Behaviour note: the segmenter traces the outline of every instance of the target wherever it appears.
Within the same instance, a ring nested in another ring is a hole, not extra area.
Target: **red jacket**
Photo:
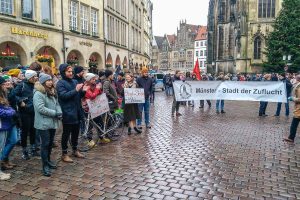
[[[102,93],[101,89],[99,89],[95,87],[91,87],[86,91],[85,98],[88,99],[93,100],[99,95]]]

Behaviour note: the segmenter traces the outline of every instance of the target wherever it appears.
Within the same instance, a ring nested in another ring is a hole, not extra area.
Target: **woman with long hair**
[[[36,128],[36,133],[40,136],[41,140],[41,149],[42,167],[42,171],[44,176],[51,176],[51,172],[50,169],[56,169],[57,167],[55,163],[51,161],[51,154],[56,130],[58,127],[59,119],[63,118],[62,117],[62,111],[57,99],[57,93],[53,84],[52,77],[47,74],[41,73],[39,77],[39,81],[35,85],[35,89],[34,93],[33,102],[35,113],[34,127]]]

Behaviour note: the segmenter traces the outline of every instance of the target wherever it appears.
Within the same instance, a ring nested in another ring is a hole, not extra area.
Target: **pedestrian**
[[[57,93],[54,86],[52,79],[50,75],[44,73],[40,73],[39,82],[35,82],[35,90],[33,100],[35,115],[34,127],[36,128],[36,134],[40,135],[41,141],[41,149],[42,171],[43,175],[48,177],[52,175],[50,169],[57,169],[56,163],[51,160],[51,154],[56,130],[59,124],[59,121],[62,117],[62,111],[57,98]]]
[[[182,116],[181,112],[180,114],[179,111],[180,102],[178,101],[176,101],[175,93],[174,88],[174,84],[173,86],[173,94],[174,92],[172,107],[172,116],[174,116],[174,113],[178,118],[178,116]],[[181,81],[181,75],[182,75],[181,71],[177,70],[176,69],[175,74],[173,80],[173,84],[176,81]],[[175,113],[176,111],[176,115]]]
[[[141,115],[140,119],[137,120],[137,125],[139,129],[142,129],[141,125],[142,123],[142,115],[144,111],[145,124],[147,129],[151,129],[150,120],[150,100],[149,100],[153,85],[152,79],[150,78],[149,77],[148,69],[145,66],[141,71],[141,77],[137,78],[137,80],[136,81],[139,88],[143,88],[144,89],[145,99],[145,103],[143,103],[139,104],[139,108]]]
[[[173,95],[172,91],[173,93],[173,88],[172,88],[173,86],[171,74],[170,73],[166,75],[165,75],[164,79],[165,85],[166,94],[167,96],[171,96]]]
[[[29,153],[30,153],[31,156],[39,156],[38,152],[37,151],[35,134],[34,123],[34,116],[33,95],[34,85],[38,78],[37,76],[37,72],[32,70],[26,70],[25,75],[25,80],[19,84],[17,86],[14,91],[13,90],[15,96],[18,107],[18,110],[20,114],[21,122],[21,145],[23,149],[22,152],[22,157],[25,161],[30,159]],[[28,135],[30,137],[30,141],[31,147],[30,151],[28,152],[27,145],[27,139]]]
[[[286,88],[286,92],[287,100],[291,95],[292,87],[293,87],[289,79],[287,78],[285,73],[282,74],[278,76],[279,80],[283,82]],[[274,116],[279,116],[280,114],[282,103],[283,102],[278,102],[277,104],[277,108],[276,112]],[[288,118],[289,114],[289,102],[288,99],[286,104],[285,102],[285,114]]]
[[[81,66],[75,66],[74,69],[74,78],[77,82],[79,84],[84,84],[85,80],[84,79],[84,68]]]
[[[204,81],[209,81],[209,79],[207,75],[205,74],[203,74],[201,80]],[[200,100],[200,107],[198,108],[204,108],[204,100]],[[210,100],[206,100],[206,101],[208,105],[210,109],[211,107],[211,101]]]
[[[155,86],[157,82],[157,80],[156,76],[152,75],[151,76],[150,78],[152,79],[152,90],[150,94],[150,103],[154,103],[155,97]]]
[[[83,91],[83,84],[78,84],[77,80],[73,80],[73,70],[71,65],[65,64],[61,64],[59,68],[60,73],[63,78],[57,84],[56,89],[57,87],[58,98],[63,114],[62,118],[63,126],[63,131],[61,140],[62,154],[62,161],[69,163],[72,163],[73,161],[68,154],[68,143],[71,134],[71,141],[73,153],[73,156],[79,158],[84,158],[84,155],[79,152],[77,146],[78,148],[78,139],[80,127],[80,120],[82,120],[83,116],[81,105],[81,95]]]
[[[220,112],[220,110],[221,108],[221,112],[222,114],[226,113],[224,110],[225,103],[224,100],[222,100],[218,99],[217,101],[216,99],[216,113],[219,114]],[[219,81],[225,81],[225,79],[230,79],[227,77],[225,77],[223,73],[220,73],[216,80]]]
[[[294,143],[294,138],[295,140],[297,130],[300,120],[300,75],[297,75],[295,78],[295,84],[293,88],[291,96],[289,97],[289,101],[293,101],[295,105],[294,104],[294,109],[293,114],[294,114],[290,129],[290,133],[288,137],[289,138],[284,138],[284,141],[291,143]]]
[[[137,128],[136,125],[136,120],[140,119],[141,118],[139,109],[137,103],[133,103],[131,104],[125,104],[124,109],[124,122],[128,123],[128,135],[131,135],[131,131],[133,130],[138,134],[142,133],[142,131]],[[126,81],[123,86],[124,90],[126,88],[137,88],[138,86],[133,75],[134,74],[126,74],[125,79],[126,77]]]
[[[6,140],[8,132],[12,127],[12,122],[11,124],[12,118],[15,114],[16,113],[14,109],[10,106],[8,101],[6,97],[7,95],[7,87],[6,82],[4,78],[0,77],[0,120],[1,124],[0,129],[0,155],[2,155],[6,142]],[[0,180],[7,180],[11,178],[11,175],[7,173],[2,172],[0,168]]]
[[[121,97],[121,95],[123,91],[123,86],[125,82],[124,73],[122,72],[120,72],[117,77],[116,84],[115,82],[116,88],[116,90],[118,97]]]
[[[266,109],[268,105],[268,102],[262,101],[260,101],[259,114],[259,116],[264,117],[268,116],[266,113]],[[271,74],[265,74],[263,77],[262,81],[271,81]]]

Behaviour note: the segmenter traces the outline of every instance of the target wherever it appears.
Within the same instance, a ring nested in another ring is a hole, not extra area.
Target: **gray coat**
[[[118,98],[116,90],[113,86],[111,81],[107,79],[105,79],[103,83],[103,92],[105,93],[107,97],[109,102],[111,101],[112,103],[109,105],[111,110],[117,109],[118,107]]]
[[[33,102],[35,114],[34,127],[39,130],[42,130],[57,129],[59,121],[56,117],[58,115],[62,115],[62,111],[57,99],[53,96],[49,97],[46,93],[45,89],[38,81],[35,85],[35,89],[33,98]]]

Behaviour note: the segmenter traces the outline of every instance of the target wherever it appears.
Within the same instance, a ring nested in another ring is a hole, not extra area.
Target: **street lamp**
[[[283,55],[283,61],[286,61],[286,65],[288,66],[292,65],[291,61],[292,57],[292,55]]]

